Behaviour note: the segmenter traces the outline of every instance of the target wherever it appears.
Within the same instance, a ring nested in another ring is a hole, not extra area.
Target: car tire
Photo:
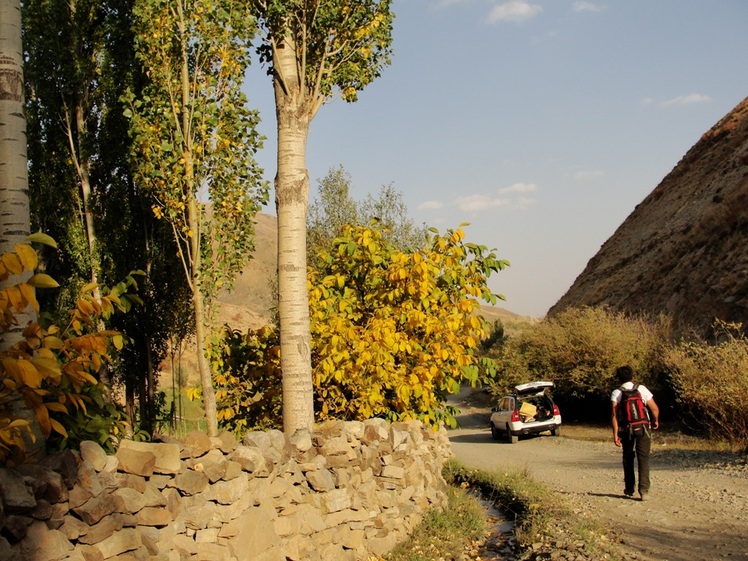
[[[550,430],[552,436],[560,436],[561,432],[561,428],[558,425],[553,428]]]
[[[491,435],[494,440],[498,440],[501,438],[501,434],[497,427],[496,428],[492,421],[490,424],[491,431]]]
[[[518,442],[518,435],[512,434],[512,433],[509,427],[507,427],[506,432],[506,439],[508,443],[514,444]]]

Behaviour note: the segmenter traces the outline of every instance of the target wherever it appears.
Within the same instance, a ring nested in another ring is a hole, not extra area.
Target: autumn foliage
[[[90,399],[88,389],[98,383],[95,375],[109,358],[108,351],[110,343],[121,349],[124,340],[118,332],[99,329],[98,319],[109,316],[115,309],[126,310],[134,297],[123,295],[129,285],[135,282],[132,278],[111,290],[99,300],[93,297],[93,285],[84,287],[74,309],[69,311],[67,324],[60,326],[53,325],[43,328],[36,320],[19,327],[17,318],[30,308],[38,314],[39,310],[35,288],[54,288],[58,284],[46,274],[35,274],[26,281],[14,281],[15,277],[37,268],[38,255],[30,243],[16,244],[14,251],[3,254],[0,260],[0,280],[3,284],[0,294],[0,332],[5,338],[13,328],[23,328],[19,340],[8,349],[0,352],[0,463],[17,463],[23,460],[29,446],[36,438],[33,428],[36,424],[41,435],[48,437],[55,433],[64,439],[69,436],[65,425],[67,416],[78,411],[86,412]],[[27,241],[55,245],[52,239],[42,234],[33,234]]]
[[[418,251],[401,251],[385,241],[382,231],[373,225],[369,227],[346,227],[330,248],[320,255],[321,268],[309,270],[308,275],[316,420],[335,419],[358,420],[376,417],[398,420],[418,419],[427,424],[454,423],[452,412],[445,404],[446,395],[459,391],[461,383],[477,383],[481,371],[476,349],[487,334],[487,325],[476,313],[480,299],[494,304],[498,297],[487,288],[488,276],[509,264],[484,247],[465,242],[463,229],[450,230],[443,234],[431,229],[426,245]],[[219,415],[230,428],[238,428],[240,408],[250,413],[249,426],[255,425],[251,404],[269,404],[261,399],[266,392],[277,396],[280,379],[278,367],[268,368],[267,360],[277,361],[277,351],[269,357],[257,338],[278,337],[271,330],[264,335],[250,332],[244,342],[257,348],[251,367],[232,365],[233,374],[218,386]],[[224,346],[226,360],[236,355],[244,345]],[[273,418],[263,408],[261,419]]]

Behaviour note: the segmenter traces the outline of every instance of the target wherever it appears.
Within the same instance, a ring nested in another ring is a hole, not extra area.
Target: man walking
[[[616,377],[620,386],[611,393],[612,412],[611,421],[615,446],[622,447],[624,476],[624,494],[629,497],[633,497],[637,480],[634,468],[634,461],[636,458],[638,470],[638,490],[641,501],[645,501],[650,488],[649,465],[651,442],[650,430],[659,428],[659,409],[650,391],[644,385],[634,385],[634,370],[630,365],[624,365],[616,369]]]

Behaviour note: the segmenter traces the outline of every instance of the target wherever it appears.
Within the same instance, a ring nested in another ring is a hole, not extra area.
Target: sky
[[[509,261],[512,266],[489,277],[489,288],[507,298],[500,306],[520,315],[540,317],[565,293],[605,241],[702,136],[748,94],[748,1],[732,0],[393,0],[394,22],[392,64],[350,104],[336,98],[322,108],[311,124],[307,156],[312,198],[328,170],[342,165],[352,178],[351,197],[358,201],[392,183],[401,194],[414,222],[446,231],[467,222],[466,240],[495,249],[498,257]],[[259,131],[268,138],[258,158],[270,182],[276,173],[276,128],[271,80],[258,67],[250,71],[244,90],[263,120]],[[273,194],[263,212],[274,214]]]

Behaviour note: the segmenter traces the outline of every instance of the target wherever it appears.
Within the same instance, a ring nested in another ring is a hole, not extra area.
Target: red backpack
[[[633,389],[628,390],[621,387],[621,401],[618,410],[619,432],[627,433],[631,436],[639,436],[649,431],[650,427],[650,422],[648,412],[637,385]]]

